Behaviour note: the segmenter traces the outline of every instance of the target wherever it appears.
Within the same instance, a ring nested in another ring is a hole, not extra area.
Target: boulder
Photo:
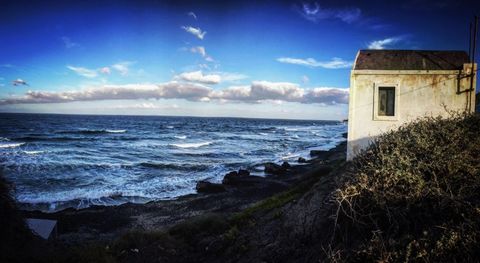
[[[222,184],[231,185],[232,185],[239,181],[239,179],[244,178],[250,176],[250,172],[247,170],[240,169],[237,173],[237,171],[233,171],[228,173],[225,175],[223,181],[222,179]]]
[[[226,190],[224,186],[221,184],[214,183],[206,181],[198,181],[196,185],[196,189],[198,193],[218,193],[223,192]]]
[[[291,166],[288,162],[284,161],[281,166],[286,169],[292,168],[291,167]]]
[[[250,172],[248,170],[240,169],[239,170],[237,174],[238,174],[238,176],[242,177],[251,175],[250,174]]]
[[[322,159],[328,159],[328,158],[331,153],[331,152],[323,150],[311,150],[310,152],[310,156]]]
[[[270,163],[265,163],[265,173],[276,175],[284,174],[286,172],[287,168],[285,167],[284,166],[269,162]]]
[[[307,160],[305,158],[301,157],[298,158],[298,163],[307,163]]]

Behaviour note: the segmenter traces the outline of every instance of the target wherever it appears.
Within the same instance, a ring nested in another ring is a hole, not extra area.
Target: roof
[[[359,50],[354,66],[354,70],[462,70],[464,63],[469,63],[469,55],[464,51],[449,51],[415,50]]]

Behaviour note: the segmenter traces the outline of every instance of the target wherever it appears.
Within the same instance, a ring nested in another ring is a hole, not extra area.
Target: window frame
[[[373,109],[373,120],[380,121],[397,121],[399,118],[399,114],[400,116],[398,109],[399,109],[398,104],[399,106],[399,85],[395,83],[375,83],[374,88]],[[379,115],[378,109],[379,97],[379,89],[385,87],[393,87],[394,89],[395,94],[394,107],[394,115],[392,116],[387,116]]]

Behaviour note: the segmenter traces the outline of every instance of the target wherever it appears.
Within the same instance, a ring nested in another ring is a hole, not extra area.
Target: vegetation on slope
[[[32,242],[34,241],[34,237],[26,225],[16,206],[15,202],[11,195],[11,186],[4,178],[0,171],[0,262],[24,262],[28,261],[33,257],[32,252]]]
[[[365,151],[354,160],[352,170],[347,177],[346,182],[336,193],[335,198],[337,205],[335,232],[331,246],[330,260],[366,262],[371,261],[400,262],[414,261],[433,262],[479,262],[480,256],[480,115],[468,115],[466,116],[455,116],[449,119],[435,118],[422,119],[381,136]]]

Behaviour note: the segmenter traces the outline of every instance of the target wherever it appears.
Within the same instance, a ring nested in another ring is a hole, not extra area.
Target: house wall
[[[352,70],[351,75],[348,128],[347,160],[350,160],[363,149],[367,147],[374,138],[384,132],[395,129],[404,124],[423,116],[449,116],[449,111],[466,111],[468,98],[471,98],[471,112],[475,111],[475,81],[473,94],[469,96],[469,91],[457,94],[458,90],[463,91],[470,88],[470,78],[463,78],[459,80],[458,76],[469,74],[471,65],[465,64],[463,70],[445,71],[421,71],[417,70],[401,71],[390,70],[386,71],[376,70]],[[374,117],[374,107],[379,107],[374,103],[375,87],[380,85],[396,86],[396,104],[395,117],[381,119]]]

